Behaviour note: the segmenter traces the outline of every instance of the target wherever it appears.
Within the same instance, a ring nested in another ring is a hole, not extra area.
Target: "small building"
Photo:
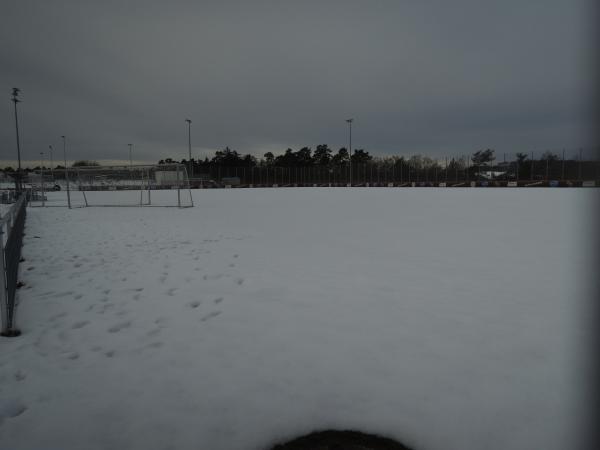
[[[241,181],[240,177],[223,177],[221,180],[222,184],[227,185],[236,186],[240,185]]]

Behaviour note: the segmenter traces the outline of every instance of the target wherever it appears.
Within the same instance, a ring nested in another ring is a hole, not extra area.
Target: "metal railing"
[[[27,197],[23,194],[11,207],[7,213],[0,220],[0,320],[1,324],[0,335],[5,336],[17,336],[21,333],[16,327],[16,309],[15,298],[18,285],[18,269],[21,258],[21,251],[23,239],[26,213]]]

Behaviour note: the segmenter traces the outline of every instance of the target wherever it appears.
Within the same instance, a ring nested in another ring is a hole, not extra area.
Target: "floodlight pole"
[[[186,120],[184,121],[188,123],[188,148],[189,156],[190,174],[189,179],[193,178],[193,168],[191,152],[191,120],[189,119],[184,119]]]
[[[531,155],[531,165],[530,178],[532,181],[533,183],[534,175],[533,176],[534,169],[534,153],[532,150]]]
[[[352,143],[351,145],[352,139],[352,123],[354,119],[350,118],[351,119],[346,119],[347,124],[348,122],[349,128],[349,173],[350,187],[352,187],[352,163],[351,159],[352,155]]]
[[[133,144],[129,143],[131,144],[127,144],[129,147],[129,153],[130,167],[130,171],[132,168],[132,146]]]
[[[44,175],[43,167],[44,163],[44,153],[40,151],[41,161],[40,169],[41,183],[41,188],[42,202],[42,206],[45,206],[45,202]]]
[[[22,192],[21,173],[21,163],[20,144],[18,122],[17,105],[21,100],[18,99],[18,97],[20,90],[19,88],[12,88],[12,100],[14,104],[15,123],[16,131],[17,152],[18,156],[18,167],[16,185],[18,192]]]
[[[69,182],[67,165],[66,154],[66,138],[63,134],[61,137],[63,141],[63,153],[64,157],[65,173],[67,192],[68,206],[70,210],[71,208],[70,189]]]

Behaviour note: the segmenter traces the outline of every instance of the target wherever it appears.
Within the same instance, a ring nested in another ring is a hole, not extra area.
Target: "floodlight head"
[[[189,124],[191,124],[191,120],[189,119],[185,119],[185,121]]]
[[[21,101],[18,98],[18,97],[20,90],[19,88],[12,88],[12,100],[15,104],[19,102]]]
[[[348,119],[346,119],[346,122],[351,123],[352,123],[354,119],[352,118]]]
[[[49,148],[52,152],[53,148],[52,145],[49,145]]]

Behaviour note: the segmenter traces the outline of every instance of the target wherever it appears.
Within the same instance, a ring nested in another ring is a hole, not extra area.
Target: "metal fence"
[[[546,186],[556,181],[562,186],[580,186],[586,182],[592,182],[596,185],[600,184],[600,162],[592,161],[583,162],[576,161],[548,160],[546,161],[530,161],[520,164],[513,162],[476,166],[465,164],[447,164],[430,167],[415,167],[406,161],[395,164],[386,164],[375,162],[366,164],[341,165],[296,167],[264,166],[246,167],[212,166],[194,170],[198,177],[190,180],[191,187],[223,187],[228,185],[232,187],[297,186],[382,186],[438,186],[441,182],[448,186],[460,186],[469,185],[474,181],[478,186],[485,182],[491,185],[505,185],[509,182],[515,183],[519,186],[527,186],[536,183]]]
[[[21,258],[21,252],[26,214],[27,196],[22,194],[17,201],[0,220],[0,320],[1,324],[0,335],[5,336],[18,336],[20,333],[16,326],[15,317],[16,309],[15,298],[18,285],[18,269]]]
[[[411,159],[378,159],[364,163],[319,165],[315,164],[284,166],[262,163],[252,166],[221,165],[213,163],[199,163],[194,165],[195,178],[190,179],[191,187],[223,187],[227,185],[234,187],[263,186],[345,186],[350,184],[354,186],[406,186],[437,185],[443,183],[449,186],[469,185],[473,182],[477,183],[484,182],[516,182],[518,186],[526,186],[536,182],[546,186],[552,182],[560,182],[561,186],[580,186],[585,182],[600,185],[600,161],[595,152],[584,157],[582,152],[568,155],[563,151],[562,157],[558,154],[542,157],[533,153],[525,159],[508,159],[506,154],[497,160],[479,165],[473,163],[467,155],[451,158],[420,160],[415,162]]]

